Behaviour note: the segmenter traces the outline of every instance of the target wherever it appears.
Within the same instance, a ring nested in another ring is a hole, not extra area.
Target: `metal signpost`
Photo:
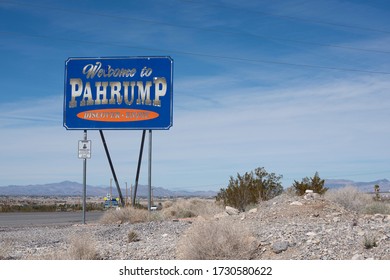
[[[83,159],[83,203],[82,208],[83,216],[82,221],[84,225],[86,222],[86,177],[87,163],[87,159],[91,159],[91,141],[87,139],[87,130],[84,130],[84,138],[83,140],[79,140],[78,149],[78,155],[79,159]]]
[[[84,187],[86,183],[86,161],[91,155],[91,141],[87,141],[87,130],[99,130],[113,177],[115,181],[122,206],[125,204],[103,132],[103,130],[143,130],[138,166],[136,173],[136,184],[132,195],[133,205],[135,200],[144,140],[146,131],[149,130],[149,162],[148,173],[149,194],[148,205],[149,211],[151,206],[151,184],[152,130],[167,130],[172,126],[173,114],[173,61],[169,56],[155,57],[109,57],[87,58],[69,58],[65,64],[65,75],[63,123],[64,127],[69,130],[84,130],[84,140],[79,140],[79,158],[84,159]],[[85,212],[82,220],[85,222]]]

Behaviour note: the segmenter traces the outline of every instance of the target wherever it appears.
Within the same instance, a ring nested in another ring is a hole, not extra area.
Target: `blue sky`
[[[153,185],[173,189],[216,190],[227,185],[230,176],[263,167],[269,172],[283,175],[283,186],[288,187],[294,181],[318,172],[322,178],[346,179],[366,181],[390,177],[389,125],[390,117],[390,3],[386,1],[307,1],[303,0],[279,1],[134,0],[130,1],[0,1],[0,80],[1,84],[0,123],[0,185],[35,184],[69,180],[82,182],[82,161],[77,158],[77,142],[84,137],[82,131],[68,131],[62,126],[65,61],[70,57],[129,56],[171,56],[174,61],[174,96],[173,127],[167,131],[153,131]],[[106,131],[105,135],[121,185],[134,183],[141,136],[141,131]],[[92,142],[92,159],[88,161],[88,185],[107,185],[112,177],[98,131],[88,131],[88,137]],[[147,183],[147,153],[146,149],[140,183]]]

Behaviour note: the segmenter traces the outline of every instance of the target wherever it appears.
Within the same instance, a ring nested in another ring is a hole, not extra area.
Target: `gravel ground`
[[[154,222],[131,224],[127,223],[123,224],[93,224],[66,226],[50,226],[7,228],[0,228],[1,243],[0,256],[4,259],[77,259],[77,254],[73,251],[78,247],[86,247],[95,254],[91,258],[111,260],[128,259],[174,259],[175,253],[175,245],[181,235],[191,224],[185,221],[154,221]],[[134,241],[129,242],[129,233],[135,233],[136,237]]]
[[[256,210],[249,212],[234,214],[223,213],[210,219],[227,219],[231,220],[240,227],[248,229],[256,239],[256,259],[287,259],[306,260],[315,259],[340,260],[363,259],[390,260],[390,216],[378,214],[374,215],[359,215],[329,201],[322,199],[313,199],[307,200],[301,197],[291,197],[284,194],[269,201],[259,204]],[[89,259],[117,260],[127,259],[142,260],[169,260],[176,259],[177,255],[176,249],[179,241],[190,227],[195,226],[199,220],[207,222],[203,217],[190,219],[158,221],[132,224],[128,223],[118,224],[111,224],[91,223],[84,225],[56,226],[0,227],[0,259],[77,259],[78,255],[85,254],[79,248],[90,251]],[[366,243],[372,243],[373,248],[367,248]]]

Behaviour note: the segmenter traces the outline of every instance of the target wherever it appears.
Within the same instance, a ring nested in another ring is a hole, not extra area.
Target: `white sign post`
[[[86,171],[87,159],[91,159],[91,140],[87,140],[87,130],[84,130],[84,140],[79,140],[78,145],[78,157],[79,159],[83,159],[83,207],[83,224],[87,223],[86,222],[85,216],[86,208]]]

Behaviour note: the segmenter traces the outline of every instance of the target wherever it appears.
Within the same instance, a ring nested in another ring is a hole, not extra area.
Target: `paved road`
[[[18,213],[0,213],[0,227],[12,227],[35,226],[58,225],[78,224],[82,224],[82,211],[78,212],[40,212]],[[95,211],[93,212],[86,212],[86,223],[96,222],[105,212]]]

